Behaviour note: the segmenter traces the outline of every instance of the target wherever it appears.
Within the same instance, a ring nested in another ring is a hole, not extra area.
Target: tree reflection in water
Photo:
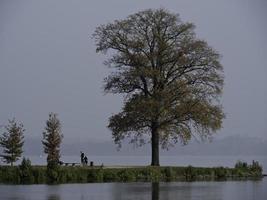
[[[61,199],[59,195],[55,194],[51,194],[53,195],[49,195],[47,198],[47,200],[60,200]]]
[[[151,200],[159,200],[159,189],[160,191],[159,186],[159,182],[152,182],[151,185],[152,183],[151,196],[152,197]]]

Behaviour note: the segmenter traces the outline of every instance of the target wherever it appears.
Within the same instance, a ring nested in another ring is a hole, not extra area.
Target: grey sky
[[[139,0],[130,1],[120,0],[105,1],[101,0],[94,1],[60,0],[27,0],[21,1],[0,0],[0,124],[5,124],[9,118],[15,117],[24,123],[27,130],[27,136],[41,136],[49,112],[57,112],[63,124],[63,132],[65,137],[79,139],[89,138],[109,140],[112,136],[106,128],[109,115],[119,111],[121,106],[121,97],[114,95],[104,95],[102,88],[103,79],[109,71],[103,64],[105,57],[95,53],[95,46],[91,36],[96,26],[124,18],[128,15],[147,8],[158,8],[163,7],[175,13],[179,13],[183,21],[189,21],[195,23],[198,37],[204,39],[223,55],[222,61],[225,71],[225,86],[222,101],[227,118],[224,122],[224,127],[219,133],[218,137],[222,137],[237,134],[267,139],[267,22],[267,0],[170,0],[166,1],[152,0],[143,1]]]

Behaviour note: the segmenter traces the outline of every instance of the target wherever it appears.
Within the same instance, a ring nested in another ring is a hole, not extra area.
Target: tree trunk
[[[152,125],[151,138],[151,147],[152,157],[151,166],[157,166],[161,165],[159,163],[159,136],[157,128],[155,125]]]

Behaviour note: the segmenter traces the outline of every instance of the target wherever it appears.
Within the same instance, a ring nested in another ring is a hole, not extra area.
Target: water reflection
[[[151,200],[159,200],[160,191],[159,187],[160,189],[159,184],[159,182],[154,182],[152,183],[151,184],[152,187],[151,192]]]
[[[166,183],[162,182],[146,183],[106,183],[84,184],[69,184],[53,186],[41,185],[0,185],[0,199],[15,200],[84,200],[90,199],[97,200],[125,200],[123,199],[132,200],[175,200],[179,199],[186,200],[196,200],[200,199],[211,200],[218,199],[223,200],[236,199],[249,200],[254,199],[261,200],[265,200],[267,195],[266,185],[267,187],[267,179],[263,179],[262,181],[237,181],[215,182],[172,182]]]
[[[61,199],[59,195],[53,194],[51,196],[50,194],[47,198],[47,200],[60,200]]]

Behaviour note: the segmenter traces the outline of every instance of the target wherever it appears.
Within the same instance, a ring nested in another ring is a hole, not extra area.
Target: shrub
[[[11,183],[16,184],[20,183],[20,181],[19,170],[17,166],[0,166],[0,182],[5,183]]]
[[[162,178],[161,174],[160,167],[151,167],[147,168],[149,169],[149,181],[155,182],[159,182]]]
[[[171,167],[167,167],[163,169],[163,174],[165,175],[166,181],[172,181],[176,179],[176,175],[174,169]]]
[[[236,164],[235,163],[235,168],[238,169],[247,169],[248,168],[248,164],[245,162],[238,160]]]
[[[118,170],[114,169],[106,169],[105,171],[104,169],[103,176],[103,181],[105,182],[109,182],[120,181],[118,175]]]
[[[32,172],[34,179],[34,183],[37,184],[42,184],[46,183],[46,178],[47,180],[46,173],[46,167],[32,167]]]
[[[218,167],[216,168],[215,169],[215,174],[216,178],[221,179],[226,178],[227,174],[227,170],[223,167]]]
[[[50,161],[49,163],[48,161],[46,174],[47,176],[47,182],[50,183],[58,183],[60,179],[60,167],[57,162],[53,161]]]
[[[32,171],[31,161],[29,159],[23,158],[23,159],[20,166],[19,166],[20,182],[26,184],[24,183],[30,184],[34,183],[34,177]]]
[[[260,174],[262,174],[262,166],[258,163],[260,162],[256,161],[253,160],[251,165],[249,165],[249,169],[253,172]]]
[[[103,182],[103,169],[89,169],[87,175],[87,182]]]
[[[119,180],[123,182],[134,181],[136,180],[135,174],[136,174],[133,169],[124,169],[120,170],[117,174],[117,175],[119,178]]]
[[[189,164],[189,166],[185,168],[185,177],[187,181],[192,181],[196,178],[195,169],[191,166]]]

